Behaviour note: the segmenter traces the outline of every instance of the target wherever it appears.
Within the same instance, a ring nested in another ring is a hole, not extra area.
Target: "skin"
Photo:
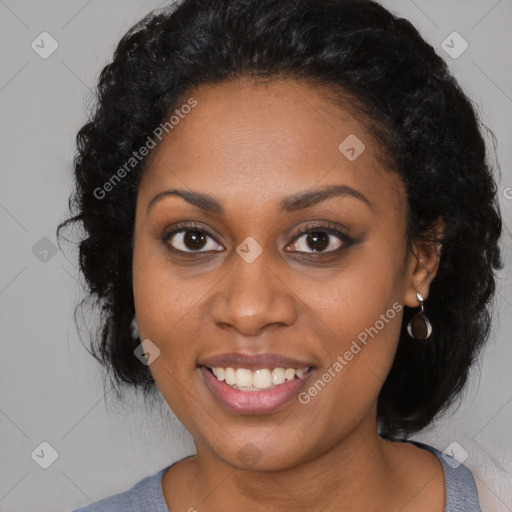
[[[159,390],[176,415],[194,438],[198,455],[173,465],[164,475],[162,487],[169,510],[226,511],[444,511],[444,483],[442,466],[433,454],[408,444],[387,442],[377,436],[376,400],[393,360],[399,336],[402,310],[306,405],[295,400],[271,414],[241,415],[224,409],[205,386],[197,361],[224,352],[277,353],[314,364],[317,369],[312,383],[328,369],[366,327],[372,326],[395,303],[417,308],[417,290],[426,299],[439,263],[439,250],[405,245],[406,194],[402,181],[379,162],[376,142],[360,122],[342,109],[331,104],[319,89],[290,79],[264,85],[243,79],[214,85],[201,85],[188,93],[198,104],[152,152],[138,191],[134,239],[133,280],[137,322],[141,339],[149,339],[162,351],[150,367]],[[278,203],[288,195],[336,184],[350,186],[365,196],[370,204],[351,196],[333,197],[302,210],[281,214]],[[314,253],[315,244],[299,233],[312,221],[335,223],[355,241],[351,246],[330,234],[327,254]],[[181,198],[169,195],[147,208],[154,195],[171,188],[199,191],[217,199],[225,209],[224,215],[205,212]],[[162,241],[178,222],[193,221],[211,231],[200,251],[184,244],[180,236]],[[349,161],[337,148],[349,134],[355,134],[367,147],[355,161]],[[248,265],[235,250],[250,235],[264,250],[257,259]],[[172,252],[171,247],[187,251],[184,255]],[[251,461],[240,454],[255,453]],[[342,253],[331,252],[342,246]]]

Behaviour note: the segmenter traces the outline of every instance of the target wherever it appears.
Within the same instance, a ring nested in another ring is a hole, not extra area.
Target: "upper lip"
[[[253,370],[268,368],[288,368],[301,369],[314,366],[311,364],[304,362],[278,354],[271,353],[259,354],[231,353],[225,353],[209,357],[200,361],[198,365],[213,368],[217,367],[228,368],[243,368]]]

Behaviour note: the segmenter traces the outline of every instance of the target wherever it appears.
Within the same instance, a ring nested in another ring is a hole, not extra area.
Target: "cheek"
[[[371,327],[396,302],[401,303],[404,280],[401,257],[402,247],[387,247],[383,241],[373,241],[355,249],[339,268],[327,278],[319,280],[305,278],[304,274],[289,277],[294,281],[290,286],[305,306],[302,311],[304,320],[312,326],[317,326],[321,333],[330,338],[338,339],[342,344],[356,337],[367,328]],[[390,338],[398,337],[399,327],[398,324]],[[394,309],[389,315],[393,320],[396,315]]]
[[[194,305],[197,301],[189,284],[180,280],[178,275],[169,271],[169,262],[161,255],[156,254],[151,243],[136,243],[134,254],[133,277],[133,289],[138,328],[141,339],[149,339],[160,349],[160,354],[151,364],[149,368],[159,390],[173,411],[181,418],[187,418],[189,405],[187,398],[190,394],[187,383],[190,379],[190,373],[195,370],[195,359],[190,348],[197,333],[198,319],[195,318],[197,311]],[[193,425],[186,425],[192,435],[199,435]]]
[[[304,411],[315,425],[330,425],[330,435],[342,437],[356,426],[361,419],[367,417],[375,406],[380,392],[393,362],[401,325],[401,313],[391,307],[381,309],[356,311],[357,319],[347,314],[340,315],[331,321],[330,329],[337,334],[322,339],[323,348],[328,352],[325,367],[318,368],[313,378],[298,398],[300,403],[304,405]],[[381,319],[380,314],[384,314],[388,323]],[[401,304],[396,303],[397,310]]]
[[[357,390],[355,396],[360,396],[364,390],[369,391],[371,387],[376,393],[383,384],[393,361],[400,333],[402,320],[402,307],[400,301],[390,302],[381,300],[345,302],[341,299],[338,307],[313,321],[308,321],[306,330],[313,332],[325,356],[322,361],[326,364],[318,372],[321,379],[323,374],[328,373],[344,391]],[[349,392],[349,397],[343,397],[344,401],[351,396]]]
[[[301,288],[299,293],[307,305],[303,311],[308,329],[316,335],[326,356],[326,365],[315,379],[330,380],[337,392],[330,395],[334,402],[350,408],[363,407],[376,398],[385,380],[393,361],[400,333],[403,313],[402,299],[403,279],[401,256],[402,247],[394,248],[382,240],[355,252],[349,263],[335,278],[325,281],[321,286],[310,283],[308,287]]]
[[[163,329],[170,329],[189,309],[194,300],[193,293],[193,287],[187,286],[178,271],[172,271],[172,266],[165,254],[164,244],[151,239],[148,234],[141,230],[136,236],[134,249],[132,273],[133,277],[133,289],[137,321],[142,335],[143,329],[149,338],[150,334],[161,335]]]

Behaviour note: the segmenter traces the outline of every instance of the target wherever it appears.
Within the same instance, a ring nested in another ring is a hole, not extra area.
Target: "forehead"
[[[203,85],[190,91],[183,101],[193,98],[198,104],[187,114],[182,114],[179,121],[151,154],[140,187],[140,193],[144,195],[175,187],[203,191],[221,199],[227,205],[252,206],[259,208],[277,202],[278,198],[295,192],[332,184],[343,184],[357,189],[382,208],[403,207],[405,192],[397,174],[384,168],[379,159],[379,147],[374,137],[354,115],[330,102],[323,90],[297,81],[287,80],[264,84],[242,79],[216,84]]]

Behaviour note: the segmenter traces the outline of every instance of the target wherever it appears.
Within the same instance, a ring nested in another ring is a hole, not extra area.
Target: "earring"
[[[415,339],[419,340],[423,340],[429,338],[432,332],[432,326],[430,322],[426,316],[424,312],[424,308],[423,304],[424,300],[422,296],[417,291],[417,297],[420,303],[421,308],[419,312],[415,314],[407,324],[407,331],[410,336]]]
[[[133,338],[136,339],[140,338],[139,337],[138,327],[137,324],[135,315],[134,315],[130,325],[131,329],[131,333]]]

